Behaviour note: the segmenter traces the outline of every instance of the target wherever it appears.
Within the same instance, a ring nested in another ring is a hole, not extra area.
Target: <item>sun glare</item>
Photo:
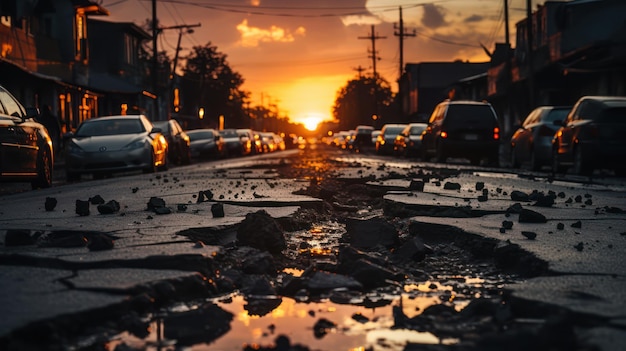
[[[310,116],[303,120],[302,122],[307,130],[311,131],[315,131],[317,129],[318,125],[322,120],[322,119],[323,118],[319,117]]]

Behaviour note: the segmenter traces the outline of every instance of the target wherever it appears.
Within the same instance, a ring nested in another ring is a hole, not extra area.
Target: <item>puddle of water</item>
[[[392,307],[398,305],[399,299],[386,306],[370,308],[360,306],[336,304],[332,302],[301,303],[289,298],[283,298],[279,306],[264,316],[251,315],[245,308],[247,303],[243,297],[235,296],[228,303],[222,302],[216,303],[224,310],[230,312],[234,316],[227,333],[210,343],[200,343],[190,346],[185,350],[233,350],[242,350],[244,346],[272,346],[279,335],[286,335],[292,344],[299,344],[313,350],[333,351],[337,350],[354,351],[360,350],[387,351],[402,351],[408,342],[424,344],[454,343],[458,341],[449,339],[443,340],[430,333],[403,329],[391,329],[394,325]],[[160,320],[150,322],[150,335],[142,339],[136,337],[126,332],[120,334],[106,346],[106,350],[113,351],[117,345],[122,343],[135,348],[150,351],[182,350],[176,344],[176,340],[169,340],[159,337],[168,326]],[[325,335],[316,335],[314,326],[321,319],[327,319],[337,326],[327,329]],[[404,310],[413,308],[412,304],[406,304],[406,297]]]

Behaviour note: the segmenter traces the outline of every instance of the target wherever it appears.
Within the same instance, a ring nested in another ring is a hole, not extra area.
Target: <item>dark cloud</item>
[[[433,29],[440,27],[446,24],[444,16],[444,9],[435,5],[431,4],[425,4],[423,7],[423,14],[422,23],[425,27]]]
[[[468,17],[463,21],[466,23],[471,23],[480,22],[484,20],[484,17],[480,15],[471,15],[473,16]]]

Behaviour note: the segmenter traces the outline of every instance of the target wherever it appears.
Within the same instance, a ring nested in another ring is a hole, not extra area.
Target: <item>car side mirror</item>
[[[150,134],[157,133],[162,133],[162,129],[158,127],[153,127],[150,133]]]
[[[74,137],[75,136],[74,132],[70,131],[71,132],[67,132],[62,135],[63,140],[68,140]]]
[[[34,107],[27,107],[26,110],[26,118],[34,118],[38,117],[40,113],[38,108]]]
[[[219,141],[220,140],[220,136],[218,135],[217,134],[214,138],[215,141]]]

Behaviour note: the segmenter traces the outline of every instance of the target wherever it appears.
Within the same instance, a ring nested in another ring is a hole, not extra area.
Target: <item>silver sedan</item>
[[[82,174],[92,173],[95,177],[118,172],[141,170],[145,173],[153,172],[158,169],[167,170],[167,142],[158,128],[154,128],[151,122],[143,115],[126,115],[122,116],[111,116],[95,118],[84,121],[77,129],[75,133],[69,135],[70,139],[66,153],[66,173],[68,181],[78,180]]]

